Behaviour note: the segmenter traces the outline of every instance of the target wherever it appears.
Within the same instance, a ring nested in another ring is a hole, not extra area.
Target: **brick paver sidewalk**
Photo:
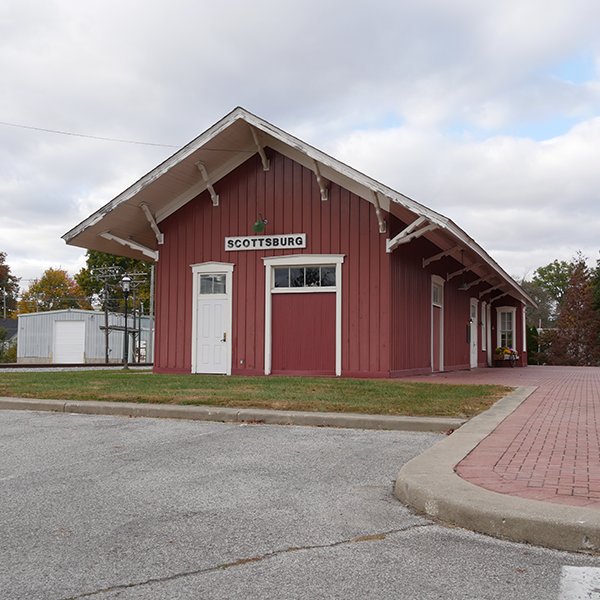
[[[498,383],[514,386],[540,386],[534,392],[457,466],[456,470],[459,475],[470,482],[495,492],[553,503],[600,508],[600,368],[531,366],[524,368],[479,369],[472,371],[441,374],[427,377],[427,381],[437,381],[447,383]]]

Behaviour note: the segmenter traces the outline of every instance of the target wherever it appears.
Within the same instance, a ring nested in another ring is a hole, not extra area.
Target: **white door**
[[[68,364],[79,364],[84,363],[85,341],[85,321],[55,321],[54,326],[54,336],[53,363]]]
[[[227,374],[229,357],[228,346],[230,342],[229,325],[229,299],[227,294],[226,275],[219,273],[201,273],[199,277],[199,289],[196,320],[197,325],[196,340],[197,345],[195,355],[196,363],[193,367],[193,372],[209,374]]]
[[[202,298],[198,301],[198,325],[197,344],[198,342],[196,373],[223,374],[227,373],[228,314],[228,299]]]
[[[470,364],[471,368],[476,368],[478,364],[478,300],[472,298],[470,301]]]

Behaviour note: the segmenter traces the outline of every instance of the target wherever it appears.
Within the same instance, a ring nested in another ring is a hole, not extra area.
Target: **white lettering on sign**
[[[232,251],[276,249],[306,248],[306,233],[299,234],[275,235],[246,236],[238,237],[225,237],[225,251]]]

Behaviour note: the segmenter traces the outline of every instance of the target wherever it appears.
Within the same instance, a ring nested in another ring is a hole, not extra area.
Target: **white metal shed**
[[[24,364],[45,363],[67,364],[104,363],[106,359],[105,348],[105,316],[104,312],[73,309],[22,314],[18,316],[18,338],[17,361]],[[115,327],[109,334],[109,362],[121,363],[123,359],[124,333],[124,315],[109,313],[108,318],[109,329]],[[139,356],[135,356],[135,362],[152,362],[152,357],[148,356],[151,346],[149,342],[151,336],[149,316],[141,316]],[[130,338],[129,351],[129,361],[134,362],[134,350]],[[133,330],[133,318],[128,317],[128,328]],[[140,327],[139,318],[136,327]]]

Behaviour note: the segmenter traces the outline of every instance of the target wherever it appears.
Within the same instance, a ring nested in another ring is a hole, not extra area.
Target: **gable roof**
[[[266,162],[263,148],[267,146],[313,171],[320,181],[329,180],[354,193],[374,205],[383,229],[380,209],[394,215],[409,226],[388,244],[390,250],[423,234],[444,252],[460,261],[464,255],[465,268],[501,291],[532,305],[534,301],[478,244],[451,220],[335,159],[243,109],[238,107],[63,236],[66,244],[138,259],[156,258],[161,241],[160,222],[207,189],[215,196],[213,185],[258,151]],[[324,184],[320,183],[322,193],[326,193]]]

